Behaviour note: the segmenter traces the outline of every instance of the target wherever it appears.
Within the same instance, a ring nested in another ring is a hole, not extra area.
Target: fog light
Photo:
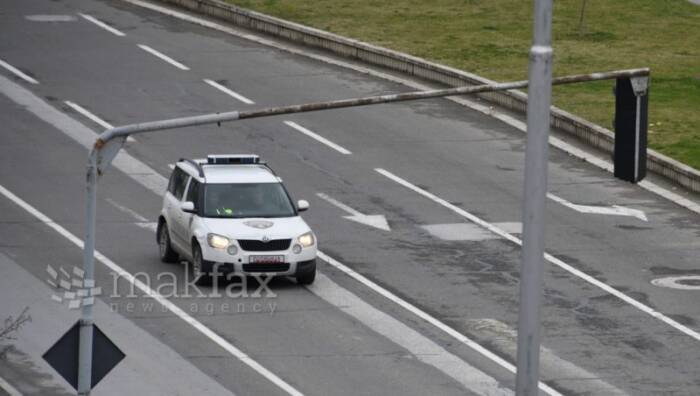
[[[292,249],[293,253],[298,254],[301,252],[302,248],[299,244],[295,244]]]
[[[236,255],[238,251],[238,248],[234,245],[230,245],[229,247],[228,245],[227,252],[231,255]]]

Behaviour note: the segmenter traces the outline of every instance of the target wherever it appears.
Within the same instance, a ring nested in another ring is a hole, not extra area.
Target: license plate
[[[250,260],[249,258],[250,263],[264,264],[268,264],[283,263],[284,261],[284,256],[278,255],[266,255],[264,256],[250,256]]]

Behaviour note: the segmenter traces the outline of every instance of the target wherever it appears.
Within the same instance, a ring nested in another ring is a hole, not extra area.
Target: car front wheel
[[[315,279],[316,275],[316,261],[312,260],[311,262],[308,262],[307,266],[302,270],[297,272],[295,276],[296,280],[299,285],[309,285],[313,283]]]
[[[192,275],[196,285],[210,285],[212,282],[212,278],[211,274],[212,268],[211,262],[204,260],[202,254],[201,249],[199,245],[195,244],[193,247]]]

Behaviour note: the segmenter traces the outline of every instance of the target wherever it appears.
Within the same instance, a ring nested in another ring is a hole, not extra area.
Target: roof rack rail
[[[186,162],[192,165],[198,171],[199,177],[203,178],[205,177],[204,174],[203,170],[200,164],[193,160],[186,158],[182,158],[177,162]]]

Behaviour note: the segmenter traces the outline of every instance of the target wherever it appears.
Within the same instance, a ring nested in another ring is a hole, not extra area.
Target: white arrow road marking
[[[342,216],[346,219],[350,220],[386,231],[392,231],[384,215],[366,215],[334,199],[323,193],[317,193],[316,195],[344,211],[350,214],[350,216]]]
[[[648,220],[644,212],[637,209],[633,209],[617,205],[614,205],[610,207],[602,206],[591,206],[575,204],[548,192],[547,197],[561,204],[579,212],[589,214],[589,213],[598,214],[634,217],[646,222]]]

